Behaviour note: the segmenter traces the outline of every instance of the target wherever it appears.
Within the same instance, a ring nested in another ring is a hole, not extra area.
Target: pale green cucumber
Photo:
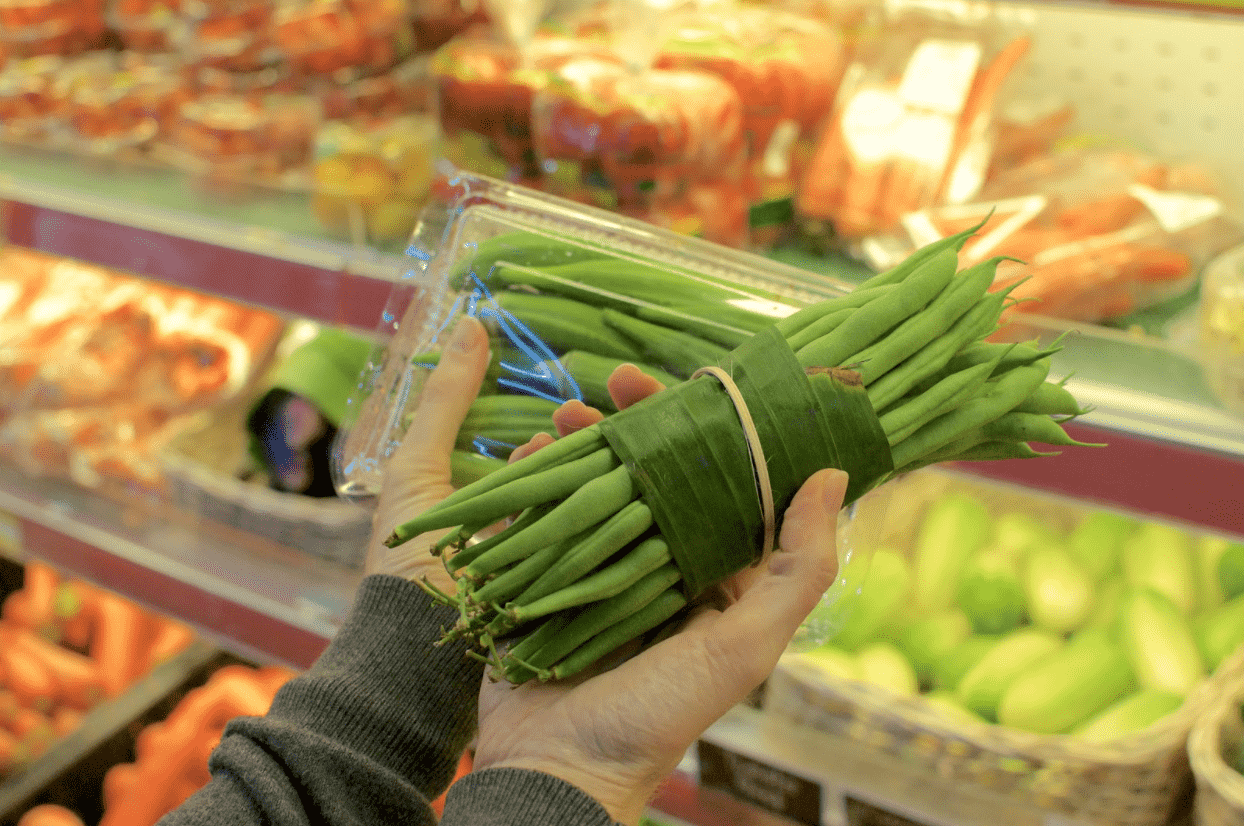
[[[860,679],[901,696],[914,696],[919,690],[917,675],[912,665],[899,649],[892,643],[881,641],[868,644],[855,653],[860,673]]]
[[[916,619],[901,632],[896,644],[913,665],[922,684],[931,684],[934,676],[934,670],[941,661],[971,635],[971,624],[963,612],[956,608]]]
[[[861,674],[859,664],[855,656],[847,651],[830,646],[822,646],[811,650],[788,656],[789,662],[799,668],[806,669],[829,680],[861,680]]]
[[[1120,622],[1120,639],[1141,686],[1186,695],[1207,675],[1206,665],[1194,638],[1187,618],[1164,594],[1145,589],[1136,589],[1125,597]]]
[[[1066,550],[1056,545],[1032,550],[1025,561],[1024,582],[1029,616],[1034,625],[1056,633],[1066,634],[1078,630],[1088,622],[1095,604],[1095,584],[1092,578]]]
[[[986,634],[1004,634],[1018,627],[1027,616],[1027,596],[1023,586],[1019,564],[1013,554],[992,544],[965,564],[957,591],[957,603],[967,616],[976,632]]]
[[[921,695],[924,700],[940,714],[957,723],[972,723],[987,724],[989,721],[969,709],[960,702],[954,692],[943,690],[934,690]]]
[[[964,563],[984,545],[990,529],[990,515],[986,506],[977,498],[966,493],[952,492],[932,502],[922,522],[915,542],[913,557],[915,606],[918,610],[930,612],[948,609],[953,603]]]
[[[1073,637],[1062,649],[1016,678],[1009,686],[998,706],[999,724],[1026,731],[1051,734],[1067,732],[1134,690],[1137,682],[1122,648],[1100,629],[1086,629]]]
[[[1120,556],[1123,546],[1138,527],[1138,521],[1124,515],[1108,511],[1095,511],[1084,516],[1071,531],[1067,538],[1067,548],[1075,559],[1098,580],[1103,580],[1118,570]]]
[[[1215,671],[1227,657],[1234,653],[1244,642],[1244,594],[1210,611],[1198,615],[1193,621],[1193,634],[1208,671]]]
[[[1185,698],[1178,694],[1157,689],[1144,688],[1118,701],[1072,730],[1071,734],[1088,741],[1102,742],[1116,739],[1145,730],[1181,707]]]
[[[1132,588],[1154,590],[1167,596],[1181,611],[1190,617],[1198,608],[1198,593],[1197,580],[1194,569],[1191,537],[1180,529],[1154,522],[1149,522],[1141,525],[1125,544],[1122,550],[1121,562],[1125,579]]]
[[[1060,650],[1064,644],[1064,637],[1037,628],[1024,628],[1002,637],[963,677],[956,688],[956,695],[964,706],[988,720],[996,720],[998,705],[1009,686],[1020,675]]]
[[[834,645],[849,651],[854,651],[892,631],[894,621],[907,606],[911,585],[911,571],[907,558],[895,551],[881,547],[873,553],[867,573],[843,625],[830,641]]]
[[[998,636],[972,634],[951,650],[934,665],[931,683],[932,688],[940,690],[956,691],[964,676],[987,655],[1001,641]]]

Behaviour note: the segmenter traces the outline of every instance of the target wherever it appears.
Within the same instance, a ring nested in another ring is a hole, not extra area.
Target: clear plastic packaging
[[[409,9],[405,0],[381,0],[375,3],[356,0],[287,0],[277,4],[272,16],[272,40],[292,74],[309,77],[337,75],[349,79],[387,70],[414,53],[414,41]]]
[[[434,112],[435,95],[426,57],[418,57],[404,62],[386,72],[341,83],[330,80],[308,83],[309,87],[321,102],[325,120],[372,120],[381,121],[405,115]]]
[[[181,13],[182,0],[113,0],[108,12],[109,25],[119,36],[126,49],[142,53],[164,53],[174,49],[173,32]]]
[[[1224,405],[1244,415],[1244,246],[1239,246],[1216,258],[1206,269],[1201,287],[1197,315],[1197,349],[1202,358],[1210,384]]]
[[[1243,237],[1240,225],[1231,216],[1231,206],[1211,176],[1193,165],[1170,164],[1134,150],[1088,149],[1041,155],[1028,163],[997,175],[968,203],[916,211],[903,215],[900,232],[869,237],[861,246],[871,266],[884,268],[919,246],[989,219],[978,235],[963,251],[964,266],[1000,254],[1017,260],[1000,263],[995,287],[1013,287],[1011,297],[1024,300],[1007,311],[1096,323],[1118,318],[1187,292],[1195,284],[1205,263]]]
[[[747,151],[742,125],[742,106],[735,89],[717,76],[703,72],[664,70],[635,70],[612,61],[582,58],[568,62],[554,72],[547,87],[537,93],[532,104],[533,135],[537,154],[542,160],[570,161],[600,172],[623,205],[638,204],[683,190],[690,182],[739,176]]]
[[[346,497],[368,498],[379,494],[386,461],[408,430],[425,380],[457,318],[467,313],[480,319],[490,331],[494,361],[475,411],[460,433],[453,466],[467,475],[473,466],[494,467],[535,432],[551,429],[548,417],[561,400],[578,398],[609,413],[612,407],[603,385],[614,364],[630,360],[669,385],[730,350],[722,341],[750,337],[746,325],[765,325],[809,302],[845,292],[846,286],[751,255],[500,181],[464,176],[453,182],[453,191],[429,207],[409,248],[410,269],[396,281],[378,333],[378,347],[350,401],[334,452],[338,489]],[[854,579],[866,569],[866,549],[859,545],[860,562],[847,569],[828,599],[833,602],[857,585]],[[831,624],[849,602],[821,617]],[[634,339],[638,327],[649,334]]]
[[[272,5],[264,0],[224,0],[210,3],[192,2],[183,7],[183,13],[178,19],[173,36],[176,47],[182,54],[189,72],[201,69],[214,69],[229,72],[252,73],[277,64],[280,55],[272,41]]]
[[[66,64],[63,59],[56,57],[13,59],[0,69],[0,136],[9,141],[32,142],[45,138],[59,109],[53,87],[57,72]]]
[[[434,174],[434,162],[438,149],[438,126],[434,118],[425,114],[368,122],[330,121],[321,126],[316,137],[313,183],[312,208],[321,225],[337,236],[369,243],[390,244],[408,239],[428,198]]]
[[[984,181],[993,144],[996,114],[1005,97],[1006,83],[1026,55],[1031,42],[1025,34],[1013,35],[979,3],[937,3],[899,3],[873,36],[858,42],[852,65],[847,69],[832,111],[822,126],[796,197],[797,210],[805,222],[826,222],[838,237],[850,240],[894,228],[905,213],[939,204],[961,202],[973,196]]]
[[[100,46],[105,30],[103,0],[0,0],[0,40],[11,54],[18,57],[59,56],[72,56]]]

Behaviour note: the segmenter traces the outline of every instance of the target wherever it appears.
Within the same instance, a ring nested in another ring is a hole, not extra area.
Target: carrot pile
[[[10,775],[41,755],[54,741],[77,728],[83,714],[99,703],[119,695],[158,664],[182,649],[193,640],[193,632],[186,626],[155,615],[122,598],[74,579],[64,578],[52,567],[34,559],[26,564],[22,587],[7,596],[0,605],[0,777]]]
[[[217,744],[228,721],[239,716],[257,716],[266,713],[278,689],[295,674],[288,669],[275,666],[257,668],[236,663],[217,669],[205,684],[189,691],[164,720],[144,727],[136,737],[134,762],[114,764],[105,774],[103,784],[104,814],[98,826],[147,826],[178,806],[209,781],[208,757]]]

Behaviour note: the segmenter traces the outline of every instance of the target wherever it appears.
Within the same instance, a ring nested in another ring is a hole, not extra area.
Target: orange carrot
[[[39,560],[31,559],[25,564],[21,592],[26,595],[26,605],[30,627],[44,633],[52,626],[54,618],[54,604],[61,577],[58,571],[48,564]]]
[[[88,651],[89,656],[95,661],[99,669],[106,696],[115,697],[124,692],[142,673],[150,624],[148,615],[136,605],[111,593],[100,592],[95,603],[96,624]]]
[[[72,810],[58,804],[44,803],[27,810],[17,822],[17,826],[85,826],[84,821]]]
[[[31,709],[47,712],[54,706],[59,692],[59,687],[51,671],[36,657],[22,646],[13,645],[8,639],[0,641],[0,659],[7,681],[7,687],[15,694],[22,705]]]
[[[138,766],[134,763],[119,763],[112,766],[105,772],[102,783],[102,798],[105,809],[110,809],[136,789],[139,773]]]
[[[20,631],[12,634],[12,644],[21,646],[42,662],[52,674],[58,686],[57,697],[62,703],[79,710],[91,708],[104,697],[104,684],[98,664],[88,657],[62,647],[28,631]]]
[[[157,721],[142,728],[135,739],[135,748],[136,762],[142,763],[152,758],[164,750],[167,739],[164,735],[167,725],[162,721]]]
[[[79,651],[86,651],[89,646],[94,626],[95,613],[94,609],[99,590],[93,586],[77,580],[68,580],[60,584],[54,602],[54,612],[60,632],[60,641],[65,645]]]
[[[0,726],[6,725],[8,720],[14,715],[21,704],[15,693],[7,688],[0,688]]]
[[[1125,192],[1120,192],[1065,207],[1057,212],[1054,218],[1055,224],[1069,231],[1075,236],[1089,236],[1105,234],[1123,229],[1145,211],[1145,206],[1140,200]]]
[[[52,711],[51,720],[55,734],[59,737],[63,737],[77,730],[80,725],[84,715],[82,711],[63,704]]]
[[[7,729],[0,729],[0,778],[7,776],[23,766],[29,760],[29,753],[24,744]]]
[[[27,749],[31,756],[39,757],[56,738],[56,733],[49,715],[28,707],[21,707],[9,722],[8,729]]]
[[[194,630],[183,623],[161,618],[151,618],[157,627],[149,646],[143,673],[149,673],[154,667],[178,654],[193,642],[196,637]]]

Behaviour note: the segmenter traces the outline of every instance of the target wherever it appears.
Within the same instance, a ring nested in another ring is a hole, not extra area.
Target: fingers
[[[614,370],[607,383],[610,396],[620,411],[663,389],[664,385],[658,380],[645,373],[633,364],[623,364]]]
[[[448,481],[450,456],[459,430],[470,406],[477,396],[489,363],[488,336],[480,321],[464,315],[458,322],[437,366],[424,383],[419,404],[406,435],[391,461],[391,474],[395,472],[404,476],[416,472],[441,475]]]
[[[705,673],[689,677],[705,687],[703,708],[697,710],[706,726],[740,700],[772,671],[787,644],[837,576],[836,528],[848,477],[841,470],[827,469],[811,476],[796,494],[785,515],[779,547],[738,600],[719,613],[707,612],[667,642],[689,647],[683,651],[672,645],[666,654],[701,666]]]
[[[565,402],[552,415],[553,422],[560,436],[564,436],[600,421],[604,418],[604,414],[576,399]]]
[[[508,463],[512,463],[521,459],[541,448],[551,444],[554,440],[550,434],[544,433],[539,433],[534,436],[526,443],[515,448],[508,459]]]

